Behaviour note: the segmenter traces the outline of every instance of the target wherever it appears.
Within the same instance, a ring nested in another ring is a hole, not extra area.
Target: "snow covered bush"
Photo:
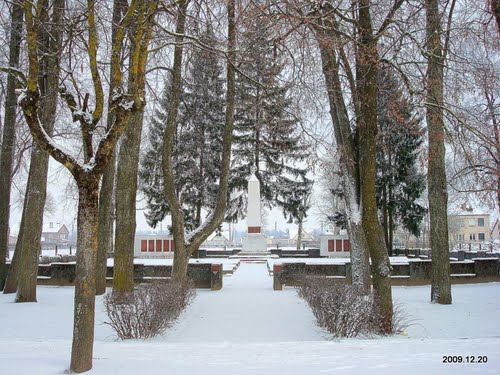
[[[337,280],[321,277],[311,277],[304,276],[297,288],[299,296],[305,300],[310,306],[319,326],[324,328],[336,337],[355,337],[359,335],[370,335],[380,331],[378,327],[380,319],[377,310],[373,293],[366,295],[361,294],[352,285],[343,283]],[[402,325],[401,318],[394,330],[398,330]]]
[[[106,324],[110,325],[115,331],[120,339],[145,339],[162,334],[167,328],[171,327],[180,314],[189,304],[194,299],[195,291],[188,283],[183,283],[167,281],[155,281],[151,283],[139,285],[132,293],[108,293],[104,298],[104,304],[109,320]]]

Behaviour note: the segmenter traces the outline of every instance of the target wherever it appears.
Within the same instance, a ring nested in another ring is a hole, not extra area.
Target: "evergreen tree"
[[[235,117],[235,128],[231,185],[231,191],[240,193],[233,200],[232,208],[227,215],[229,219],[236,220],[242,217],[246,211],[246,201],[242,193],[246,191],[248,179],[253,171],[260,182],[262,200],[267,207],[280,207],[290,222],[300,220],[308,209],[304,204],[304,197],[311,191],[312,183],[306,176],[307,169],[299,165],[309,157],[307,148],[298,131],[298,118],[292,114],[292,100],[289,95],[290,85],[282,81],[282,74],[284,67],[283,55],[277,45],[273,45],[273,36],[269,22],[263,15],[257,14],[248,21],[240,39],[241,50],[239,72],[237,76],[237,103]]]
[[[418,172],[417,161],[419,149],[423,141],[423,131],[421,125],[421,118],[416,116],[412,103],[405,94],[391,70],[387,68],[379,70],[378,119],[379,125],[377,159],[377,196],[378,206],[381,213],[386,241],[389,253],[391,253],[393,241],[393,233],[396,228],[396,219],[398,219],[405,230],[418,237],[420,233],[420,225],[427,210],[416,202],[421,196],[425,188],[425,179],[424,174]]]
[[[200,224],[202,209],[210,210],[214,205],[217,192],[217,176],[220,169],[222,131],[224,124],[224,81],[222,77],[223,70],[215,54],[210,51],[210,47],[215,47],[215,38],[211,29],[207,29],[200,37],[203,45],[208,47],[195,50],[190,61],[188,78],[184,86],[176,127],[176,136],[174,141],[173,164],[175,175],[176,192],[183,206],[186,228],[191,231]],[[141,188],[147,198],[147,211],[145,215],[149,225],[154,227],[170,213],[164,194],[163,175],[161,163],[163,144],[163,134],[165,130],[171,86],[170,80],[166,80],[162,97],[150,123],[149,144],[141,163]]]
[[[198,226],[201,222],[201,212],[202,208],[210,209],[214,207],[218,189],[218,177],[221,166],[222,138],[225,112],[225,102],[223,70],[215,54],[210,49],[204,48],[196,51],[193,55],[190,68],[190,80],[186,86],[182,107],[184,114],[182,126],[185,130],[183,139],[179,144],[179,148],[183,147],[181,154],[186,155],[186,164],[177,166],[179,171],[184,170],[189,173],[184,184],[185,193],[184,200],[186,204],[194,209],[194,223]],[[210,48],[215,48],[215,36],[209,25],[200,39],[202,44]]]

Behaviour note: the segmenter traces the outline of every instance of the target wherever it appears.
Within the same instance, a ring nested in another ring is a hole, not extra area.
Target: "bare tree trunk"
[[[383,186],[382,189],[382,225],[384,229],[385,243],[386,241],[387,248],[389,252],[389,225],[387,201],[387,190],[386,186]]]
[[[36,291],[39,255],[41,246],[41,238],[43,223],[43,216],[46,198],[49,157],[48,153],[43,150],[35,143],[32,150],[25,204],[23,214],[27,216],[24,221],[25,227],[21,249],[20,268],[16,302],[36,302]],[[39,36],[39,45],[44,54],[40,61],[40,71],[39,84],[41,95],[39,113],[40,120],[48,135],[52,137],[57,106],[59,79],[59,61],[62,45],[64,6],[64,0],[56,0],[53,4],[53,13],[49,23],[48,3],[43,10],[41,20],[46,26],[42,27]],[[48,32],[49,24],[53,26]]]
[[[431,301],[442,304],[452,304],[448,235],[447,208],[448,197],[445,164],[445,128],[443,118],[444,59],[441,38],[441,19],[438,0],[426,0],[426,8],[427,50],[428,58],[426,78],[427,95],[426,102],[426,118],[428,129],[428,141],[429,145],[428,160],[428,192],[430,223],[430,244],[432,252],[432,270]]]
[[[7,88],[1,153],[0,154],[0,262],[0,290],[3,290],[7,273],[6,264],[6,258],[8,249],[9,229],[10,207],[10,201],[12,177],[12,169],[16,138],[15,132],[17,100],[15,91],[16,85],[16,79],[13,73],[9,72],[7,79]],[[22,34],[23,18],[23,6],[15,0],[12,4],[9,51],[9,67],[17,69],[19,64],[20,46]]]
[[[95,287],[95,268],[97,248],[98,204],[99,179],[92,173],[78,180],[79,188],[79,196],[77,225],[78,229],[75,292],[73,338],[70,369],[75,372],[84,372],[92,369],[92,363],[94,331]]]
[[[185,243],[185,227],[183,211],[175,190],[175,181],[174,172],[172,166],[172,155],[174,140],[176,129],[176,120],[182,92],[182,72],[183,44],[186,19],[186,12],[189,0],[180,0],[177,6],[176,36],[175,39],[174,58],[172,70],[172,89],[170,97],[170,105],[167,118],[167,124],[165,132],[163,153],[162,157],[165,186],[165,194],[171,211],[172,221],[172,231],[175,243],[175,250],[173,263],[172,278],[179,280],[184,280],[187,276],[187,267],[189,256]]]
[[[490,0],[491,2],[491,10],[496,20],[498,31],[499,37],[500,39],[500,0]]]
[[[175,125],[181,92],[181,74],[183,47],[182,43],[186,17],[187,1],[179,1],[178,6],[177,21],[172,79],[171,103],[167,119],[167,125],[164,138],[163,159],[163,166],[165,186],[165,195],[171,210],[172,218],[172,231],[174,236],[176,248],[174,258],[172,277],[178,280],[183,280],[187,278],[187,267],[189,258],[209,235],[220,226],[224,218],[228,197],[228,184],[230,172],[231,150],[234,119],[235,93],[235,53],[236,41],[235,4],[234,0],[228,0],[227,6],[228,18],[228,44],[226,81],[227,85],[225,124],[223,132],[221,166],[219,189],[215,206],[211,215],[201,226],[185,237],[185,226],[182,208],[175,192],[175,183],[172,162],[173,141],[175,134]]]
[[[388,231],[389,237],[388,248],[388,252],[389,256],[392,255],[393,251],[394,227],[394,214],[391,210],[389,213],[389,220]]]
[[[101,295],[105,293],[106,287],[107,262],[108,254],[113,252],[114,217],[115,211],[115,183],[116,161],[115,152],[112,153],[109,163],[104,170],[100,191],[99,205],[98,246],[96,264],[96,295]],[[108,118],[113,114],[108,113]]]
[[[383,231],[378,219],[378,212],[376,198],[376,163],[377,141],[376,137],[378,128],[377,117],[377,92],[378,62],[377,41],[373,36],[370,9],[370,0],[359,0],[358,5],[358,25],[359,35],[356,62],[357,71],[356,75],[358,97],[360,105],[360,117],[358,118],[360,163],[360,174],[363,229],[368,243],[372,264],[372,277],[380,314],[382,318],[381,329],[382,333],[390,333],[392,329],[392,321],[393,309],[389,259]]]
[[[340,163],[343,171],[342,180],[347,220],[347,228],[351,245],[352,284],[358,287],[362,293],[366,293],[370,288],[371,283],[368,246],[361,222],[361,210],[358,191],[359,179],[357,167],[358,162],[346,107],[342,95],[342,89],[339,76],[339,66],[334,49],[334,40],[330,35],[317,35],[322,61],[322,67],[327,89],[327,93],[329,98],[330,110],[337,145],[340,155]]]
[[[107,259],[109,253],[113,253],[113,234],[115,207],[115,184],[116,162],[115,151],[114,151],[106,168],[103,174],[101,185],[99,201],[99,211],[98,246],[96,272],[96,294],[100,295],[105,293],[106,285]],[[111,40],[114,45],[117,35],[117,29],[120,21],[128,5],[126,0],[114,0],[113,5],[112,32]],[[112,110],[111,99],[108,102],[108,110],[107,125],[108,131],[114,121],[114,114]],[[114,89],[110,83],[109,92],[112,93]]]
[[[133,265],[134,253],[134,244],[136,225],[136,198],[138,179],[139,152],[143,120],[143,112],[134,114],[134,115],[122,138],[119,151],[116,181],[116,225],[119,230],[116,231],[115,238],[114,270],[113,281],[113,293],[128,292],[133,291],[134,285],[134,269]]]
[[[19,271],[21,259],[21,250],[23,242],[24,231],[26,230],[25,225],[25,209],[23,206],[23,212],[21,220],[20,228],[17,240],[13,257],[8,271],[4,289],[3,292],[5,294],[9,294],[16,293],[18,286]],[[25,199],[26,202],[26,196]]]

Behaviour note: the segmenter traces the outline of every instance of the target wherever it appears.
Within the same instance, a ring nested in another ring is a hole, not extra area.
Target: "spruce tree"
[[[246,191],[248,179],[253,171],[260,182],[262,202],[268,207],[280,207],[290,222],[301,220],[308,208],[303,203],[313,184],[306,176],[307,170],[303,165],[309,154],[307,147],[299,133],[298,125],[300,121],[293,114],[292,106],[293,102],[290,96],[290,84],[283,82],[284,61],[282,52],[273,41],[272,29],[268,19],[258,13],[248,21],[240,39],[241,50],[239,72],[237,76],[237,103],[235,117],[235,128],[231,185],[233,196],[233,208],[228,214],[229,219],[236,220],[242,217],[246,211],[246,201],[241,193]]]
[[[377,200],[382,219],[387,247],[390,255],[392,250],[393,240],[393,233],[397,226],[396,219],[400,222],[403,228],[417,237],[420,235],[420,225],[427,210],[416,202],[421,196],[426,187],[425,175],[419,172],[417,166],[418,153],[423,140],[423,131],[421,125],[421,117],[416,116],[414,107],[404,92],[393,73],[389,68],[379,70],[378,117],[379,126],[377,158]]]
[[[189,74],[184,85],[177,121],[173,155],[173,165],[175,172],[176,192],[182,202],[187,230],[193,230],[201,223],[202,209],[210,210],[214,205],[218,187],[217,176],[220,169],[222,146],[222,131],[224,124],[224,81],[222,77],[223,70],[217,57],[211,50],[215,45],[215,37],[211,29],[207,28],[200,38],[202,46],[193,51],[188,70]],[[169,103],[170,80],[166,80],[162,97],[150,123],[149,144],[141,163],[141,188],[147,199],[147,211],[145,215],[149,225],[154,227],[169,214],[168,204],[164,195],[163,174],[161,163],[163,132],[164,134]]]

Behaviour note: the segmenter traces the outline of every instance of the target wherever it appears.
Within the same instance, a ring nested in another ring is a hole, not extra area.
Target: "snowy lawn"
[[[117,342],[113,331],[103,323],[106,319],[102,306],[102,297],[98,297],[97,302],[93,374],[241,374],[397,374],[500,374],[500,283],[461,285],[453,285],[453,305],[443,306],[428,303],[430,287],[393,287],[394,299],[404,307],[413,323],[404,335],[386,338],[333,340],[323,331],[315,326],[314,319],[309,309],[290,287],[279,293],[272,290],[272,279],[268,276],[266,264],[251,264],[243,263],[232,277],[225,278],[223,291],[215,292],[200,289],[195,300],[172,329],[163,336],[147,341],[135,341]],[[0,360],[2,364],[1,374],[29,375],[62,374],[69,366],[73,309],[73,287],[39,287],[37,304],[14,304],[12,295],[0,295]],[[487,364],[442,364],[445,355],[488,356]]]

